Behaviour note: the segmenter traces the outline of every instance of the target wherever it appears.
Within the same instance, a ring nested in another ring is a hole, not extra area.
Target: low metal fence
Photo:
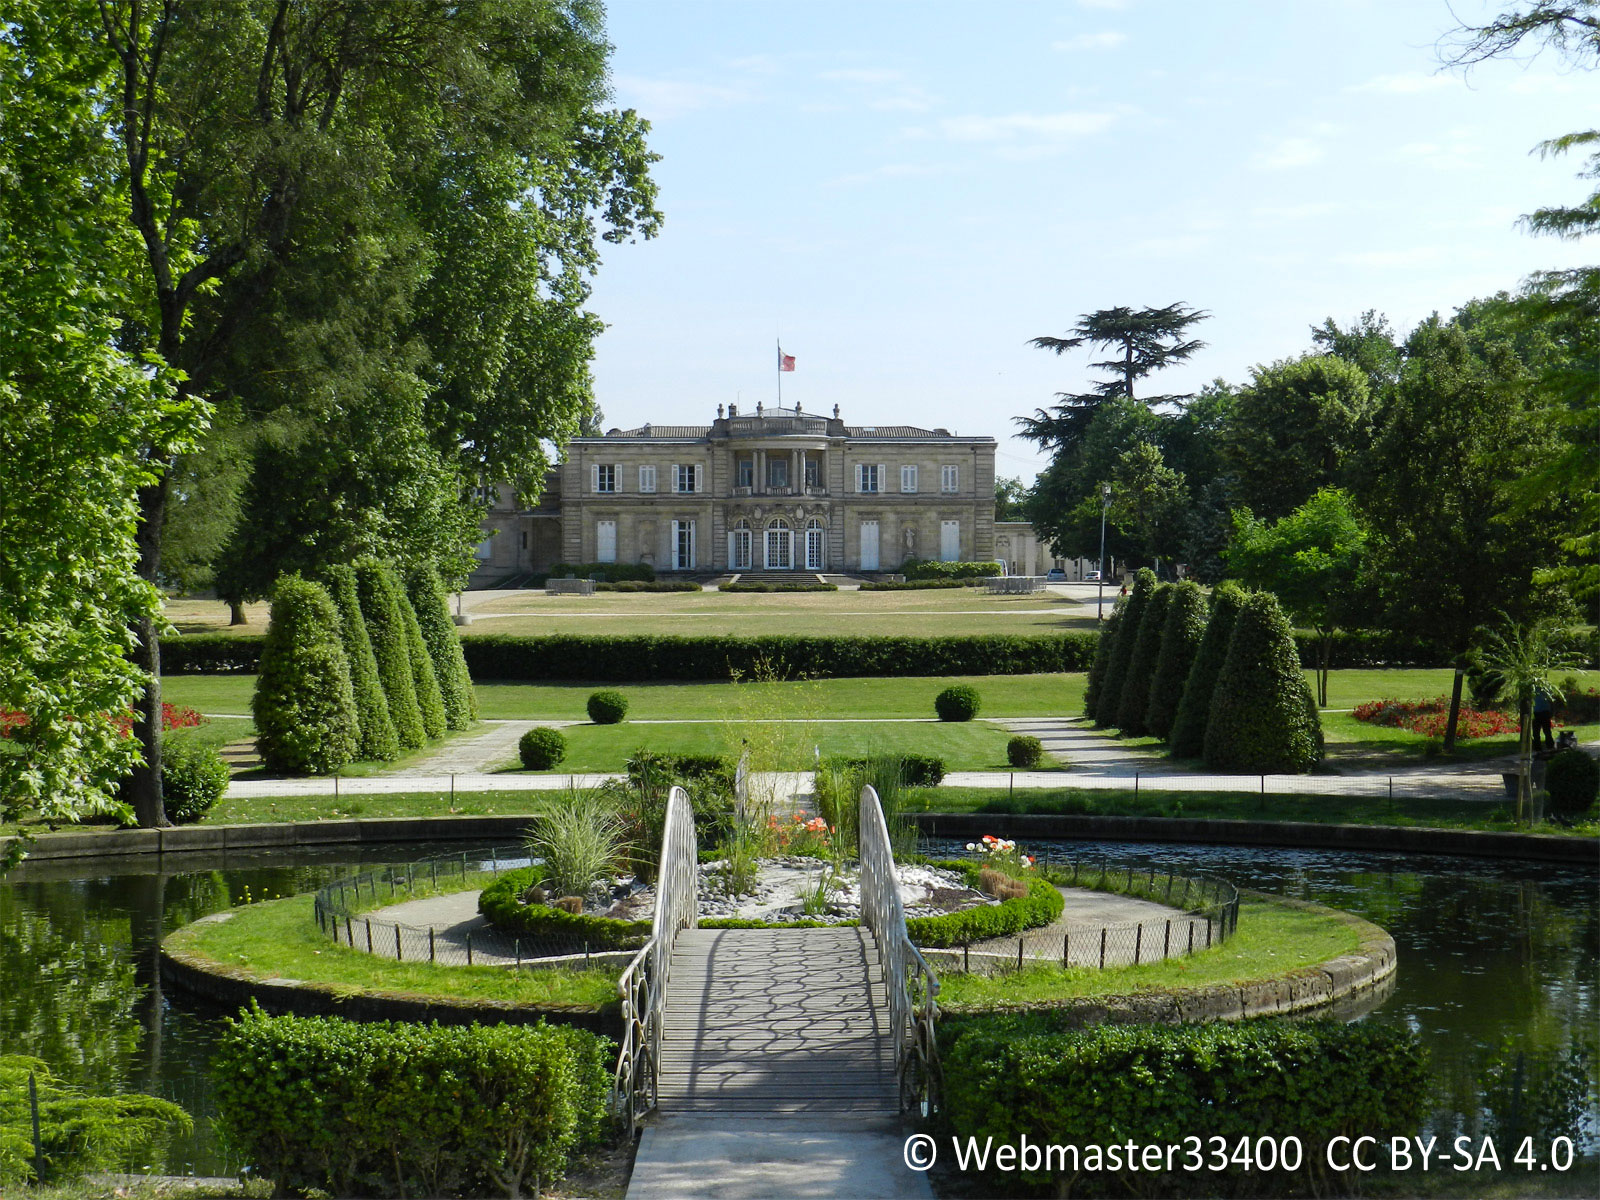
[[[405,863],[384,865],[334,881],[315,892],[312,910],[319,929],[335,943],[404,962],[423,962],[454,965],[579,967],[627,961],[634,950],[594,946],[580,937],[516,934],[483,924],[475,912],[442,910],[435,920],[405,920],[394,914],[380,915],[383,910],[402,903],[481,888],[505,872],[533,864],[523,846],[499,846],[484,850],[432,856]]]

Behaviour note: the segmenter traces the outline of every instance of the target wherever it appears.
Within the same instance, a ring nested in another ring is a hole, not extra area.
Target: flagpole
[[[781,388],[782,366],[781,336],[776,339],[777,357],[777,400],[778,408],[781,412],[782,404]]]

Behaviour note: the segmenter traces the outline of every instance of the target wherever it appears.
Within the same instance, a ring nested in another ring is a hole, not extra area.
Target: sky
[[[1030,480],[1045,461],[1012,420],[1092,383],[1087,350],[1057,356],[1027,344],[1036,335],[1064,335],[1084,312],[1182,302],[1211,314],[1195,331],[1207,346],[1158,378],[1160,392],[1190,392],[1217,378],[1243,384],[1252,367],[1305,353],[1311,326],[1377,309],[1400,331],[1476,297],[1513,289],[1532,271],[1585,262],[1588,248],[1523,232],[1518,215],[1587,196],[1577,160],[1533,154],[1539,141],[1591,125],[1600,80],[1547,53],[1460,70],[1442,66],[1441,41],[1462,21],[1489,20],[1502,6],[1477,0],[971,0],[852,0],[610,0],[606,8],[615,101],[649,119],[663,229],[654,240],[607,248],[590,306],[606,323],[593,368],[605,426],[709,423],[718,404],[777,402],[776,341],[797,363],[781,380],[783,402],[866,425],[911,424],[1000,438],[998,473]]]

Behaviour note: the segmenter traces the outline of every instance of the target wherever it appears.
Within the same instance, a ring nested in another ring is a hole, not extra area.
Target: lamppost
[[[1097,605],[1097,620],[1103,620],[1103,600],[1104,576],[1106,572],[1105,545],[1106,518],[1112,491],[1110,483],[1104,483],[1102,487],[1102,513],[1101,544],[1099,561]]]

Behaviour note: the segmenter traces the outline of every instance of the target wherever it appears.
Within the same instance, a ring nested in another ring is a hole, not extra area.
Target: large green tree
[[[157,471],[141,451],[154,440],[181,450],[196,434],[203,406],[176,395],[176,376],[166,363],[121,348],[116,344],[141,248],[117,222],[117,148],[104,138],[103,114],[117,103],[114,75],[94,47],[58,36],[62,23],[86,23],[95,13],[88,2],[18,0],[0,26],[0,325],[0,706],[25,722],[0,744],[0,821],[31,811],[52,822],[120,809],[116,782],[136,761],[137,746],[119,729],[118,720],[137,696],[144,680],[129,661],[133,626],[154,629],[160,597],[138,571],[135,489],[153,483]]]
[[[632,113],[609,111],[601,7],[592,0],[471,0],[446,6],[422,0],[246,0],[225,6],[195,0],[105,0],[57,22],[51,34],[75,56],[108,55],[115,98],[96,109],[121,168],[106,186],[124,217],[106,236],[137,235],[144,258],[124,312],[123,340],[177,371],[176,396],[227,399],[248,423],[279,420],[280,437],[316,447],[300,496],[317,495],[327,455],[315,436],[321,428],[388,429],[408,462],[429,447],[428,475],[458,489],[478,476],[539,479],[549,444],[570,434],[589,407],[588,351],[599,322],[582,309],[601,243],[654,232],[657,222],[643,126]],[[129,787],[141,824],[159,824],[159,637],[154,613],[135,619],[139,665],[149,682],[134,725],[146,762]],[[138,496],[140,573],[158,579],[175,461],[186,446],[166,435],[147,438],[137,452],[150,473]],[[323,514],[311,513],[299,537],[314,538]]]

